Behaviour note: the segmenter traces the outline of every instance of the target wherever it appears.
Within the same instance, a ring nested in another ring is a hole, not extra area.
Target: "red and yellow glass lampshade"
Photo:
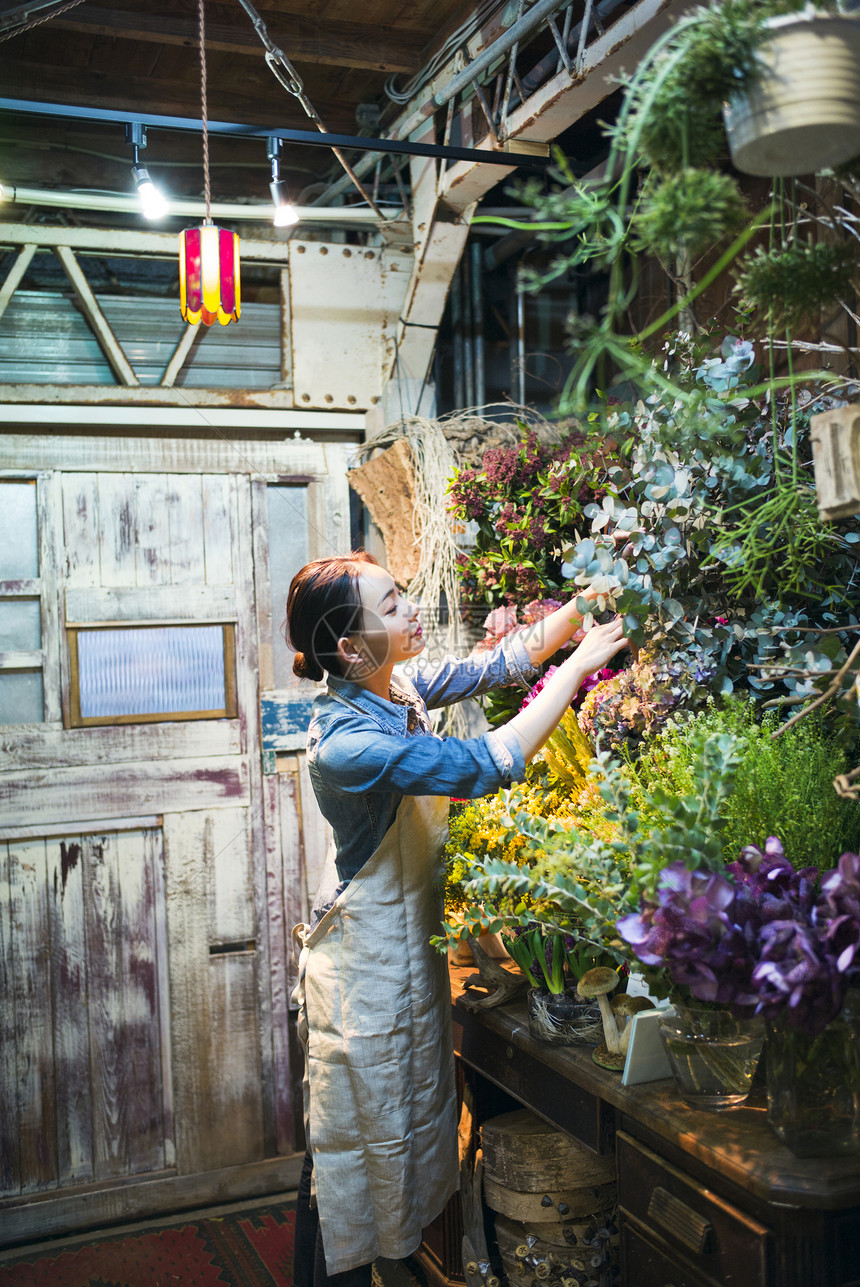
[[[208,326],[217,322],[223,325],[240,319],[240,263],[238,234],[205,223],[200,227],[187,229],[180,233],[180,297],[182,317],[187,323],[195,325],[201,322]]]

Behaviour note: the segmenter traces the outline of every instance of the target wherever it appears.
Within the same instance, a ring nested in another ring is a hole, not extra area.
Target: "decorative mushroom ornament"
[[[621,1051],[621,1036],[616,1019],[609,1002],[608,997],[618,984],[618,977],[615,971],[608,967],[596,967],[583,974],[577,986],[577,994],[584,999],[596,999],[600,1009],[604,1031],[604,1041],[598,1045],[592,1053],[592,1060],[598,1065],[614,1071],[622,1071],[627,1055]]]
[[[620,1031],[620,1051],[626,1057],[632,1029],[632,1021],[636,1014],[643,1011],[656,1008],[650,998],[641,995],[637,996],[631,996],[625,993],[612,998],[610,1005]]]

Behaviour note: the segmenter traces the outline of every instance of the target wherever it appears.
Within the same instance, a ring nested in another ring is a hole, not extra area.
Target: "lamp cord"
[[[0,34],[0,42],[16,37],[44,23],[48,22],[81,4],[85,0],[68,0],[70,1],[52,10],[48,13],[32,19],[28,21],[24,20],[17,26],[13,30]]]
[[[205,223],[209,226],[212,222],[210,209],[211,201],[209,166],[207,87],[205,48],[204,0],[198,0],[199,26],[199,42],[201,85],[201,106],[205,205],[206,211]]]

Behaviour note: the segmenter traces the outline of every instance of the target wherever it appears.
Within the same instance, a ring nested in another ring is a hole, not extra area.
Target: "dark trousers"
[[[364,1264],[338,1274],[328,1275],[317,1208],[310,1205],[311,1182],[313,1165],[310,1150],[305,1157],[298,1188],[296,1207],[293,1287],[372,1287],[372,1263]]]

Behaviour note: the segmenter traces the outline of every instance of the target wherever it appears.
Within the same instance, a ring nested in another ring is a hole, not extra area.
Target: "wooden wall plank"
[[[354,454],[354,449],[337,444],[327,444],[324,449],[326,457],[326,472],[318,482],[309,488],[308,498],[309,544],[309,555],[312,559],[344,554],[350,550],[350,526],[349,487],[347,481],[347,463]]]
[[[333,840],[332,831],[319,809],[308,772],[306,754],[297,756],[299,768],[299,790],[302,824],[304,861],[303,872],[305,905],[303,915],[307,920],[320,883],[330,846]]]
[[[181,586],[204,582],[205,577],[203,500],[200,475],[172,475],[163,480],[166,491],[166,500],[169,522],[171,584]]]
[[[94,474],[69,473],[62,477],[63,503],[63,520],[66,585],[72,587],[86,587],[100,585],[98,537],[99,524],[97,479]]]
[[[282,831],[297,837],[300,833],[296,797],[289,789],[297,783],[285,775],[270,774],[263,777],[263,809],[269,951],[269,975],[273,1068],[274,1121],[276,1148],[282,1154],[294,1149],[289,1036],[289,965],[291,954],[291,927],[286,909],[282,855]]]
[[[262,1126],[265,1152],[269,1155],[275,1148],[274,1081],[271,1029],[271,998],[268,982],[270,964],[266,896],[265,844],[261,804],[263,795],[262,747],[260,738],[256,590],[253,533],[252,481],[238,475],[234,480],[236,503],[236,520],[234,573],[239,611],[236,632],[236,659],[238,712],[243,725],[249,772],[249,787],[254,805],[249,814],[248,823],[252,860],[252,888],[257,921],[257,959],[255,1011],[259,1027],[261,1060],[258,1074],[261,1093]]]
[[[138,474],[134,480],[135,560],[135,576],[121,585],[159,586],[170,585],[169,547],[169,520],[166,497],[165,479],[157,474]],[[103,581],[104,585],[119,583]]]
[[[61,1184],[85,1182],[93,1178],[92,1135],[92,1108],[90,1082],[88,991],[84,906],[84,865],[81,838],[54,838],[46,840],[48,906],[51,948],[51,986],[55,1000],[53,1041],[57,1094],[58,1179]]]
[[[164,1163],[167,1168],[175,1165],[175,1137],[171,1035],[171,1016],[169,980],[167,919],[164,851],[162,830],[160,824],[157,828],[151,827],[145,830],[146,860],[152,873],[154,914],[153,919],[155,960],[156,1010],[158,1017],[158,1036],[160,1045],[161,1095],[163,1122]]]
[[[9,1205],[0,1202],[0,1245],[10,1246],[117,1224],[220,1204],[228,1198],[232,1201],[258,1197],[265,1202],[271,1195],[296,1190],[304,1157],[304,1152],[287,1157],[272,1157],[259,1162],[220,1169],[202,1174],[185,1176],[166,1174],[127,1184],[111,1185],[99,1191],[67,1192]]]
[[[210,813],[190,812],[164,816],[164,833],[176,1131],[177,1167],[180,1175],[253,1161],[263,1157],[261,1085],[256,970],[256,952],[211,956],[208,910],[212,903],[209,886],[215,875],[215,820]]]
[[[263,480],[252,480],[252,540],[256,587],[258,666],[258,691],[263,692],[274,688],[273,636],[276,628],[272,616],[269,551],[268,486]]]
[[[121,1016],[121,1135],[129,1172],[133,1174],[162,1169],[165,1165],[159,998],[155,932],[155,906],[156,882],[152,866],[154,854],[146,833],[139,831],[112,836],[116,848],[122,930],[120,942]]]
[[[232,587],[197,585],[70,589],[65,594],[66,622],[71,623],[150,621],[214,621],[235,620],[237,613],[235,593]]]
[[[17,1081],[15,1028],[15,1011],[13,1003],[14,969],[12,936],[13,924],[8,845],[0,843],[0,999],[0,1118],[0,1195],[18,1194],[21,1187],[19,1136],[19,1120],[16,1089]]]
[[[87,886],[88,987],[94,1168],[97,1179],[113,1178],[161,1169],[164,1165],[161,1065],[153,903],[154,891],[153,873],[146,860],[153,855],[142,831],[84,837],[82,843]]]
[[[44,721],[59,722],[62,718],[59,609],[60,591],[59,573],[63,550],[61,533],[62,499],[59,474],[44,474],[37,483],[39,541],[40,545],[41,615],[42,631]]]
[[[226,720],[153,723],[149,725],[131,725],[31,731],[30,727],[0,726],[0,761],[7,770],[67,768],[73,766],[119,764],[135,760],[186,759],[212,756],[216,758],[235,755],[240,751],[238,719]]]
[[[17,434],[3,432],[0,436],[0,469],[9,468],[18,472],[28,469],[98,470],[105,472],[178,472],[264,475],[274,478],[291,475],[321,477],[327,470],[324,445],[302,438],[286,437],[287,429],[272,428],[272,441],[241,440],[241,450],[222,432],[208,439],[187,439],[167,430],[163,436],[138,436],[128,431],[138,412],[116,411],[117,433],[79,437],[58,427],[57,432]],[[319,414],[320,429],[325,432],[327,417]],[[361,430],[358,424],[351,441],[360,441]],[[220,422],[209,413],[216,426]]]
[[[134,505],[134,476],[127,474],[103,473],[98,476],[99,528],[98,534],[100,575],[98,583],[104,586],[127,586],[135,584],[136,539]]]
[[[123,1029],[121,1008],[122,926],[116,844],[112,835],[86,836],[82,841],[86,879],[85,905],[88,948],[88,1003],[90,1027],[90,1091],[92,1100],[93,1156],[94,1172],[96,1179],[115,1178],[128,1174],[127,1142],[122,1133],[122,1092]]]
[[[15,1018],[16,1080],[20,1146],[21,1192],[30,1192],[55,1187],[57,1179],[56,1118],[53,1054],[53,1021],[50,990],[45,984],[50,975],[48,918],[47,913],[45,843],[40,840],[10,842],[9,853],[14,965],[12,995]]]
[[[313,850],[313,835],[309,835],[302,807],[299,759],[295,757],[280,757],[277,777],[280,813],[281,884],[284,908],[285,936],[289,943],[293,928],[300,923],[309,921],[309,901],[305,876],[306,862],[306,841],[310,839]],[[290,986],[294,984],[294,968],[291,951],[285,957]]]
[[[233,581],[233,549],[232,532],[234,517],[234,508],[231,480],[227,475],[205,474],[201,477],[205,568],[205,582],[211,586],[230,585]]]
[[[213,866],[208,886],[208,932],[211,943],[231,942],[256,938],[258,928],[255,907],[250,851],[250,812],[247,808],[237,809],[223,809],[211,815],[212,862]]]
[[[124,763],[120,779],[113,775],[94,775],[90,767],[56,768],[42,774],[18,771],[0,774],[0,816],[8,826],[28,826],[39,821],[50,823],[79,818],[112,818],[142,811],[157,813],[230,807],[249,802],[248,765],[244,757],[208,757],[203,760]]]

